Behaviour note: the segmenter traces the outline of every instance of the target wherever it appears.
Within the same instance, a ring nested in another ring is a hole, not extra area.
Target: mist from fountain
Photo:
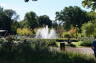
[[[52,28],[53,29],[49,29],[47,25],[46,27],[38,29],[36,33],[36,34],[35,38],[44,39],[54,39],[58,38],[56,31]]]

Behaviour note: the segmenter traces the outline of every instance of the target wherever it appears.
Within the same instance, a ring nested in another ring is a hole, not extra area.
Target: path
[[[79,48],[71,47],[65,47],[65,51],[69,51],[70,52],[83,54],[92,55],[94,54],[93,49],[92,51],[91,47],[77,47]],[[54,47],[50,47],[50,50],[53,51],[58,51],[59,53],[60,49],[61,48]]]
[[[66,47],[65,50],[67,51],[74,52],[82,54],[86,54],[93,55],[94,54],[93,50],[89,47],[84,47],[78,48],[70,47]]]

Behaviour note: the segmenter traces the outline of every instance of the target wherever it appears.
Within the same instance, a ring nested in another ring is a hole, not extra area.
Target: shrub
[[[71,38],[72,37],[70,33],[66,32],[63,33],[65,39],[66,38]]]
[[[78,39],[81,41],[80,45],[83,46],[91,46],[92,43],[94,39],[93,37],[83,37]]]
[[[32,31],[28,28],[21,28],[23,29],[19,28],[17,30],[17,34],[22,35],[32,35]]]
[[[93,23],[89,22],[84,24],[83,24],[81,28],[82,29],[82,33],[88,37],[90,37],[94,34],[95,28]]]
[[[0,43],[1,45],[4,41],[4,39],[0,39]]]

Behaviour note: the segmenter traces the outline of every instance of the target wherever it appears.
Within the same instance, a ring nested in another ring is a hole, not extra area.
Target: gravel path
[[[79,47],[81,48],[77,47],[79,48],[71,47],[65,47],[65,48],[64,52],[65,51],[76,53],[82,54],[93,55],[94,54],[93,50],[89,47]],[[53,51],[59,51],[57,52],[61,51],[60,48],[53,47],[55,48],[51,47],[50,46],[50,50]]]
[[[67,51],[74,52],[82,54],[86,54],[93,55],[94,54],[93,50],[89,47],[76,48],[70,47],[66,47],[65,50]]]

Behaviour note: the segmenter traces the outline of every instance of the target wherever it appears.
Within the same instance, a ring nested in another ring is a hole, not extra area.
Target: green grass
[[[81,45],[82,41],[77,41],[79,42],[72,42],[72,44],[73,44],[77,47],[84,47],[82,46]]]
[[[56,44],[59,48],[60,46],[60,42],[56,42]]]

